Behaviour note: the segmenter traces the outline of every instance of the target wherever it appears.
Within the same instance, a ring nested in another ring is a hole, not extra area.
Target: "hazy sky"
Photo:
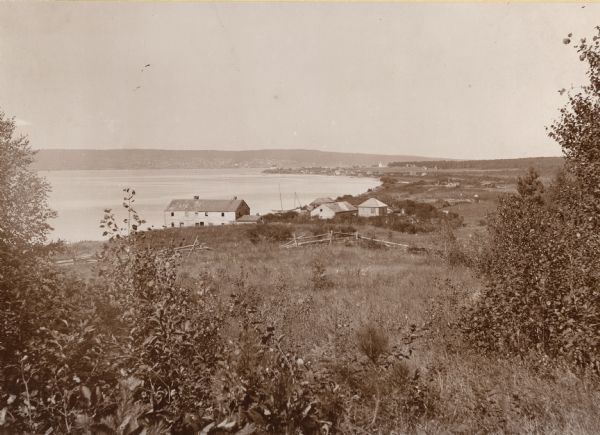
[[[547,137],[544,127],[550,124],[567,98],[556,91],[584,83],[584,69],[572,46],[561,44],[567,33],[591,37],[600,21],[600,5],[544,4],[286,3],[156,3],[76,2],[23,4],[2,2],[0,6],[0,109],[17,119],[21,132],[28,134],[35,148],[118,148],[217,149],[304,148],[336,151],[418,155],[457,158],[496,158],[561,154],[559,148]]]

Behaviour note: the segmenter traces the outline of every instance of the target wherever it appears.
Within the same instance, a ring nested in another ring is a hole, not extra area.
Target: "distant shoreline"
[[[370,166],[400,161],[419,160],[427,161],[431,158],[409,155],[394,155],[349,153],[299,149],[288,150],[280,149],[237,151],[195,150],[164,150],[130,149],[96,150],[72,149],[43,149],[37,150],[32,167],[37,170],[96,170],[105,169],[109,170],[124,169],[216,169],[320,166],[335,167]]]

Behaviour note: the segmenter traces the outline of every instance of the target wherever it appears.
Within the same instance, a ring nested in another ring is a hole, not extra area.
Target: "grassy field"
[[[340,432],[356,434],[411,433],[443,434],[508,433],[593,434],[600,428],[600,393],[594,381],[565,367],[542,360],[533,351],[530,358],[514,359],[501,355],[483,354],[471,345],[461,333],[462,314],[477,300],[483,285],[473,269],[461,264],[450,265],[444,254],[449,239],[443,231],[409,234],[363,225],[354,228],[360,233],[425,249],[418,254],[370,245],[339,242],[332,245],[285,249],[280,246],[293,234],[315,234],[323,231],[323,224],[279,224],[266,225],[171,229],[149,233],[145,242],[154,247],[176,247],[190,244],[195,240],[212,248],[183,255],[179,278],[182,285],[204,291],[208,286],[217,293],[223,304],[240,295],[256,312],[255,317],[282,336],[281,341],[290,359],[301,359],[308,373],[326,373],[327,380],[341,390],[343,406],[333,411],[341,415]],[[485,229],[485,216],[494,209],[494,196],[501,192],[493,188],[490,197],[478,202],[459,203],[445,208],[462,216],[464,225],[454,230],[457,241],[456,248],[475,256]],[[406,184],[398,183],[391,188],[384,186],[371,193],[405,197]],[[433,189],[420,185],[410,196],[422,198],[450,190],[436,185]],[[101,243],[80,243],[69,248],[75,253],[89,253],[100,250]],[[93,265],[78,265],[70,269],[82,277],[94,276]],[[223,333],[233,339],[240,333],[239,325],[232,321]],[[457,195],[472,195],[469,185],[454,191]]]
[[[182,284],[201,289],[211,282],[224,302],[234,294],[242,293],[253,300],[261,318],[283,336],[282,345],[313,370],[326,371],[331,380],[346,392],[342,433],[540,433],[569,434],[596,433],[600,424],[600,395],[591,382],[559,367],[541,369],[542,364],[477,353],[464,341],[455,323],[460,321],[461,312],[476,299],[482,285],[471,269],[463,266],[451,267],[437,254],[410,255],[403,250],[339,244],[329,246],[283,249],[277,240],[256,240],[249,236],[252,227],[214,227],[216,228],[171,230],[153,236],[184,245],[197,237],[214,250],[195,252],[183,259],[180,275]],[[377,229],[362,228],[380,235],[422,246],[442,246],[440,234],[408,235]],[[375,331],[386,339],[376,363],[369,359],[364,348],[364,332]],[[292,229],[297,233],[310,232],[310,226],[297,226]],[[233,323],[225,333],[233,337],[239,332]],[[461,229],[466,235],[472,228]]]

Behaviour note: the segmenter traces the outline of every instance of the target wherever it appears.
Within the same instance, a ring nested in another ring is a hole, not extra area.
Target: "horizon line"
[[[556,155],[543,155],[520,157],[473,158],[443,157],[432,157],[423,155],[409,154],[395,154],[373,153],[357,152],[333,151],[305,148],[294,148],[290,149],[282,148],[262,148],[243,150],[193,149],[176,149],[154,148],[94,148],[90,149],[82,148],[33,148],[34,151],[105,151],[141,151],[186,152],[229,152],[233,153],[244,152],[277,151],[304,151],[321,153],[340,154],[391,157],[409,157],[422,158],[430,160],[447,161],[490,160],[503,160],[541,158],[564,158],[564,154]]]

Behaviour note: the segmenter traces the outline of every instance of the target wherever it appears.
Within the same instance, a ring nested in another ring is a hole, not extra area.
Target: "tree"
[[[31,305],[42,301],[31,301],[32,278],[36,275],[38,257],[50,227],[46,220],[54,216],[47,203],[49,185],[34,172],[29,167],[34,155],[25,136],[16,136],[14,119],[8,118],[0,110],[0,323],[0,353],[15,343],[24,330],[24,323],[27,323],[25,312]]]
[[[517,191],[521,197],[530,197],[533,201],[541,204],[544,200],[543,197],[545,189],[543,184],[539,178],[539,174],[536,172],[534,168],[529,168],[528,173],[524,176],[518,178],[517,185]]]
[[[20,368],[28,366],[26,360],[19,360],[41,326],[50,318],[53,304],[63,285],[48,268],[45,258],[48,251],[44,245],[47,235],[51,228],[47,221],[56,214],[48,206],[47,197],[50,187],[46,182],[30,169],[34,154],[26,137],[15,135],[15,120],[7,117],[0,111],[0,378],[0,397],[4,391],[3,386],[16,385]]]
[[[590,44],[583,38],[576,47],[581,61],[587,62],[589,83],[578,91],[570,93],[568,105],[560,110],[561,116],[549,129],[549,135],[561,145],[565,156],[565,167],[546,192],[536,173],[532,170],[518,181],[518,195],[507,195],[501,198],[497,209],[490,221],[490,250],[482,271],[487,285],[480,302],[471,314],[467,328],[478,344],[484,347],[524,355],[535,349],[551,357],[563,357],[581,366],[593,366],[600,374],[600,96],[600,26]]]
[[[29,168],[35,153],[31,150],[28,138],[24,136],[16,136],[14,119],[6,117],[4,113],[0,111],[0,245],[5,248],[30,248],[44,243],[47,235],[51,229],[48,220],[56,215],[49,207],[47,201],[47,196],[50,190],[50,185]]]

